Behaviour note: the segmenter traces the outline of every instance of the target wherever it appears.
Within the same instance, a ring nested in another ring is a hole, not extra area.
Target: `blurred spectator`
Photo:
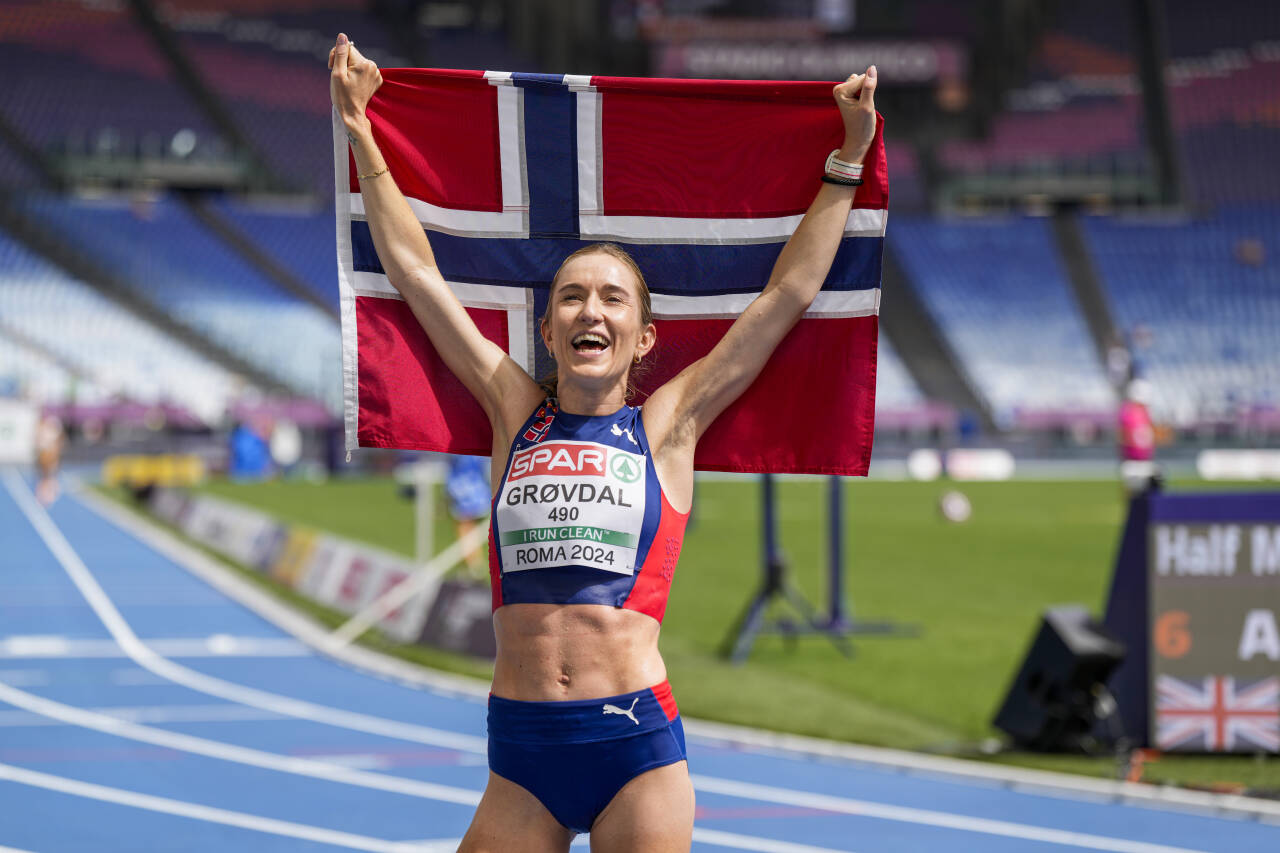
[[[268,440],[248,423],[242,421],[233,430],[230,437],[228,476],[238,480],[262,479],[268,474],[271,462]]]
[[[1132,496],[1153,489],[1158,483],[1158,470],[1154,462],[1155,431],[1148,409],[1152,391],[1150,384],[1142,379],[1134,379],[1127,386],[1125,398],[1121,405],[1119,419],[1119,443],[1121,478],[1126,491]]]
[[[37,499],[46,507],[52,504],[59,496],[59,485],[57,476],[60,465],[61,454],[65,444],[65,435],[61,420],[53,413],[46,413],[40,421],[35,432],[35,447],[39,480],[36,491]]]
[[[449,502],[450,512],[455,522],[459,539],[469,533],[490,511],[491,494],[487,466],[483,458],[472,456],[452,456],[445,489]],[[484,573],[481,551],[478,545],[470,548],[465,552],[464,557],[468,570],[477,577]]]

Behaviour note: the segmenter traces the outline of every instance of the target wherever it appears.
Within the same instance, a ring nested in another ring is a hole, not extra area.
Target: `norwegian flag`
[[[650,284],[659,341],[635,403],[709,350],[766,283],[773,263],[820,187],[821,164],[844,135],[829,83],[667,80],[401,69],[383,71],[384,82],[367,111],[392,175],[430,236],[440,270],[481,330],[536,378],[553,369],[537,334],[553,274],[567,254],[593,241],[618,242],[634,256]],[[698,445],[695,467],[708,470],[866,474],[872,441],[881,258],[889,189],[879,126],[840,248],[822,291],[750,389],[717,419]],[[386,278],[372,243],[343,127],[334,116],[338,253],[342,316],[347,447],[391,447],[486,455],[491,449],[491,432],[481,408],[444,364]]]
[[[1166,675],[1158,675],[1156,685],[1156,742],[1159,749],[1173,751],[1280,752],[1280,677],[1271,677],[1249,682],[1239,682],[1232,676],[1207,676],[1199,682],[1185,681]]]

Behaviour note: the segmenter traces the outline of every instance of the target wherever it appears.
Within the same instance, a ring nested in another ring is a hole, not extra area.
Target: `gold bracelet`
[[[357,175],[357,180],[364,180],[378,177],[388,172],[389,167],[384,166],[384,168],[371,174],[363,175]]]

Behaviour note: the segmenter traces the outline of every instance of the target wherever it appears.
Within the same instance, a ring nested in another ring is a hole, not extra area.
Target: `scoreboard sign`
[[[1164,751],[1280,753],[1280,494],[1213,494],[1149,495],[1134,502],[1107,614],[1108,627],[1120,619],[1127,623],[1131,657],[1136,640],[1145,662],[1140,694],[1135,667],[1129,665],[1128,686],[1121,672],[1112,688],[1122,704],[1143,703],[1142,715],[1127,714],[1126,730],[1136,733],[1130,724],[1141,719],[1148,744]],[[1130,584],[1126,593],[1121,575],[1127,572],[1133,581],[1140,570],[1144,619],[1133,618],[1139,590]],[[1135,637],[1135,622],[1145,625],[1144,638]]]

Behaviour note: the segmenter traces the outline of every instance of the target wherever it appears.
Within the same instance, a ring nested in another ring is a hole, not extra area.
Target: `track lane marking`
[[[125,654],[140,666],[165,679],[204,693],[276,713],[364,732],[487,755],[487,739],[333,708],[232,683],[195,671],[162,657],[139,639],[63,534],[15,473],[8,469],[4,474],[5,486],[19,507]]]
[[[0,763],[0,780],[120,805],[266,833],[376,853],[416,853],[434,848],[426,846],[434,842],[397,842],[265,817],[85,782]]]
[[[693,841],[705,844],[761,853],[852,853],[844,849],[837,849],[754,837],[730,832],[695,827],[693,833]]]
[[[1280,804],[1243,795],[1202,792],[1163,786],[1098,779],[1024,768],[1015,768],[886,748],[839,742],[702,720],[686,719],[686,732],[699,740],[730,744],[733,749],[749,746],[779,752],[789,760],[809,760],[816,756],[910,773],[960,786],[998,785],[1012,792],[1075,802],[1099,802],[1218,818],[1224,813],[1270,823],[1280,822]],[[200,552],[137,515],[77,484],[72,490],[76,500],[92,512],[256,614],[337,662],[443,695],[484,702],[489,688],[473,679],[432,671],[356,646],[333,647],[325,631]]]
[[[479,802],[481,792],[363,771],[317,761],[280,755],[149,727],[55,702],[0,683],[0,700],[29,711],[84,727],[173,749],[278,771],[424,798],[473,806]],[[6,472],[6,486],[33,525],[95,610],[103,606],[113,619],[103,618],[104,624],[131,658],[138,651],[155,662],[164,661],[142,643],[51,519],[24,492],[14,493],[14,485]],[[694,840],[707,845],[763,853],[846,853],[838,850],[801,845],[765,838],[694,827]],[[136,797],[149,796],[38,774],[49,779],[62,779],[63,784],[113,791]],[[4,778],[5,767],[12,773],[36,773],[0,764],[0,778]],[[45,525],[37,524],[28,509],[40,509]],[[445,840],[424,849],[445,849],[450,842]],[[227,687],[242,689],[256,694],[261,692],[224,682]],[[417,850],[422,848],[399,845],[394,850]],[[212,808],[191,804],[184,805],[196,809]],[[18,494],[28,498],[29,505],[24,505]],[[94,597],[85,592],[86,588],[97,591]],[[262,694],[268,697],[283,699],[272,694]],[[315,705],[319,710],[335,710]],[[203,674],[187,671],[204,679]],[[186,670],[175,664],[176,670]]]
[[[843,814],[1000,836],[1114,853],[1205,853],[1203,851],[1037,826],[888,804],[691,774],[696,790],[730,796],[819,809]]]
[[[278,754],[143,725],[67,705],[29,693],[0,682],[0,701],[44,716],[103,733],[179,751],[275,771],[472,807],[479,803],[481,794],[477,791],[401,777],[372,773],[318,760]]]
[[[286,773],[437,801],[449,802],[474,807],[480,800],[481,792],[355,769],[323,761],[287,756],[140,725],[85,709],[67,705],[0,683],[0,700],[33,713],[85,728],[170,749]],[[694,827],[694,840],[708,845],[768,853],[843,853],[837,850],[797,844],[767,838]],[[444,841],[434,841],[430,844],[444,844]]]
[[[215,634],[207,637],[151,639],[148,644],[158,654],[174,657],[315,657],[315,650],[295,638],[268,638]],[[115,658],[127,656],[118,643],[110,639],[76,639],[58,635],[12,635],[0,638],[0,659],[45,659]]]
[[[65,537],[15,474],[8,470],[4,475],[7,489],[96,612],[103,608],[99,614],[110,633],[136,662],[157,674],[194,689],[283,714],[387,736],[438,745],[442,736],[453,743],[470,742],[470,751],[487,752],[487,740],[336,709],[227,682],[188,669],[158,656],[139,640]],[[766,802],[815,807],[814,797],[836,805],[828,810],[839,813],[1009,837],[1119,853],[1205,853],[1201,851],[955,814],[835,797],[693,774],[694,789]],[[386,734],[388,725],[403,734]],[[207,683],[210,689],[195,687],[194,683]],[[177,677],[168,676],[161,670],[171,670]],[[354,725],[333,721],[349,719]],[[464,751],[468,747],[452,746]]]
[[[224,704],[190,705],[104,706],[90,707],[83,710],[137,723],[189,723],[291,721],[295,719],[242,705],[229,703]],[[27,711],[16,710],[12,711],[0,711],[0,728],[43,727],[65,725],[61,720],[45,718]],[[4,672],[0,670],[0,681],[11,687],[19,688],[32,685],[16,682]]]

